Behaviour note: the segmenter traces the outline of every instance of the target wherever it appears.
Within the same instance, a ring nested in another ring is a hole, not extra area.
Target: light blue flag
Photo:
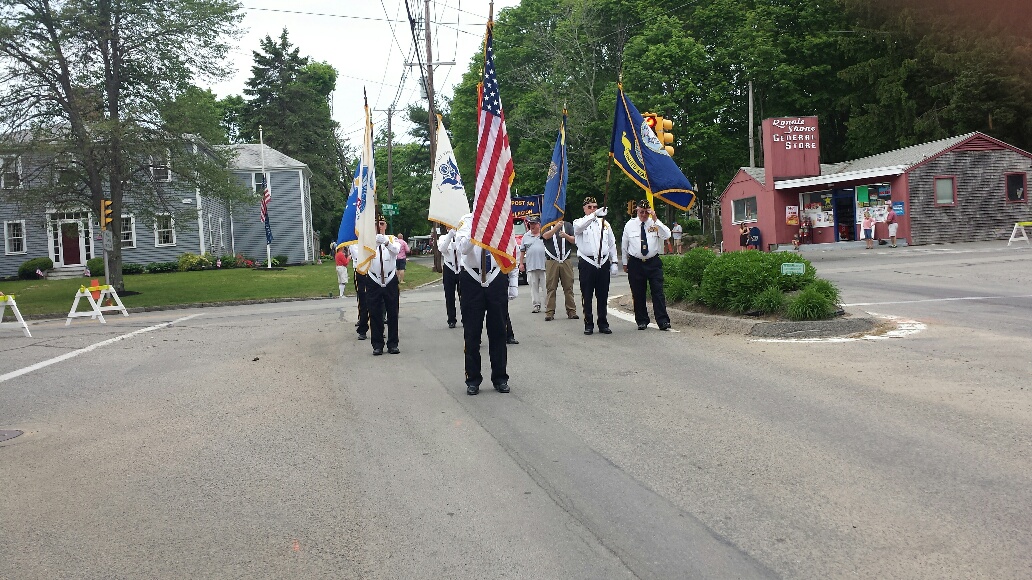
[[[565,128],[568,113],[564,108],[562,120],[549,167],[544,190],[541,214],[541,222],[544,229],[565,218],[567,179],[568,173]]]
[[[694,204],[696,197],[695,189],[667,153],[656,135],[622,90],[622,85],[618,85],[618,91],[611,144],[611,155],[615,163],[636,183],[646,191],[649,203],[653,205],[653,196],[686,212]]]
[[[353,182],[341,220],[336,245],[349,245],[357,241],[356,225],[357,217],[357,206],[361,173],[361,165],[357,165],[354,172]]]

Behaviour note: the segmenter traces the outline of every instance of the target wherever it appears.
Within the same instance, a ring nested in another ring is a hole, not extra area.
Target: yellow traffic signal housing
[[[102,230],[106,230],[112,221],[112,215],[111,202],[110,200],[102,199],[100,205],[100,226]]]
[[[672,157],[674,154],[674,148],[672,145],[674,141],[674,137],[670,131],[673,125],[673,121],[657,115],[655,118],[655,124],[654,129],[658,138],[668,155]]]
[[[627,209],[627,213],[630,215],[635,215],[636,213],[635,203],[632,199],[626,203]]]

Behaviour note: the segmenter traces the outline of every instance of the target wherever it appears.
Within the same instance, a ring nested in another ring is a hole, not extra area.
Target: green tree
[[[224,59],[241,17],[240,4],[234,0],[138,0],[130,3],[107,0],[0,0],[0,130],[6,147],[21,153],[31,174],[25,176],[24,186],[6,193],[27,212],[45,212],[47,207],[71,212],[88,208],[99,212],[101,201],[110,196],[114,216],[119,216],[131,201],[134,213],[182,212],[180,187],[199,187],[209,196],[231,199],[240,192],[229,185],[226,161],[210,150],[205,156],[203,143],[190,142],[172,131],[161,116],[195,78],[212,78],[224,73]],[[123,290],[120,244],[109,253],[109,282]],[[173,177],[171,184],[154,179],[153,167],[168,167]],[[111,224],[116,241],[120,235],[120,219]]]
[[[199,136],[209,143],[216,145],[223,145],[229,143],[226,129],[223,123],[224,112],[220,102],[210,90],[190,85],[182,92],[175,96],[174,100],[166,106],[162,112],[162,117],[170,133],[175,134]]]

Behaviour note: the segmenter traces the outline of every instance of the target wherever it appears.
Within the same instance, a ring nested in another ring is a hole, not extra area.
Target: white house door
[[[82,265],[86,263],[87,257],[86,240],[82,222],[78,220],[63,219],[65,220],[53,220],[52,225],[52,251],[55,267],[74,265]]]

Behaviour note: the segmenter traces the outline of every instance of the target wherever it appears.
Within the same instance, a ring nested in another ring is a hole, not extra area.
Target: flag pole
[[[263,127],[259,124],[260,145],[261,167],[263,182],[263,204],[265,192],[270,188],[268,177],[266,173],[264,148],[263,133]],[[269,244],[267,239],[266,250],[267,248],[267,268],[271,270],[271,244]],[[266,211],[266,220],[268,219],[267,210]]]

